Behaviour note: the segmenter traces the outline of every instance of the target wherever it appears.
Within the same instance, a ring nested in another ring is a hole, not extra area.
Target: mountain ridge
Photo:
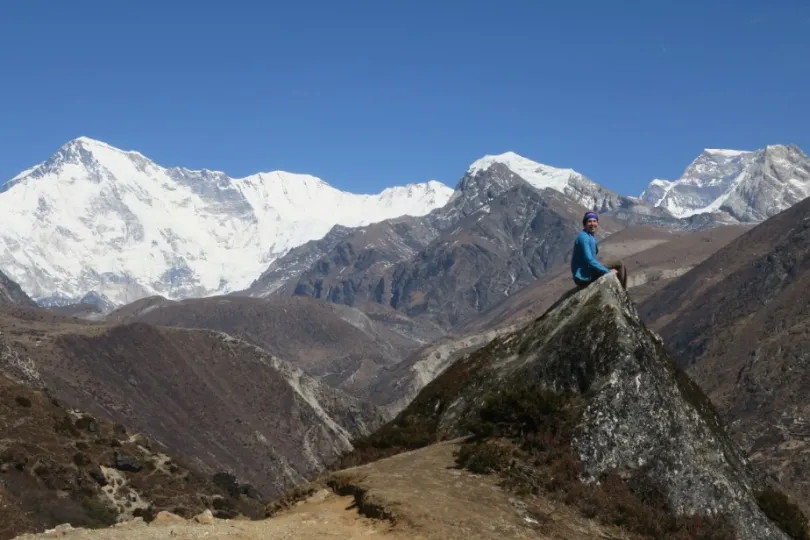
[[[484,156],[472,163],[453,189],[437,181],[388,187],[373,196],[343,192],[310,175],[273,170],[235,179],[220,171],[159,166],[137,151],[123,150],[85,136],[66,143],[47,160],[17,175],[0,189],[0,215],[4,215],[0,239],[0,267],[42,306],[76,305],[91,290],[119,306],[154,294],[176,300],[239,292],[265,277],[275,261],[304,245],[388,220],[427,217],[463,196],[470,178],[494,167],[505,168],[536,190],[553,190],[577,204],[628,223],[683,229],[700,229],[728,223],[756,221],[810,193],[810,162],[797,146],[768,145],[763,151],[707,149],[687,168],[698,175],[704,194],[680,196],[701,203],[687,211],[675,196],[689,185],[684,178],[677,181],[653,180],[640,197],[623,196],[595,182],[575,170],[541,164],[512,152]],[[766,157],[748,164],[745,178],[729,180],[737,164],[761,153]],[[316,260],[325,254],[304,255],[296,271],[286,270],[285,281],[307,270],[307,259]],[[443,220],[459,218],[438,213],[430,226],[441,230]],[[491,193],[493,185],[481,185],[482,194]],[[736,192],[722,192],[731,183]]]
[[[420,217],[403,217],[360,228],[335,227],[322,239],[302,245],[276,260],[247,290],[236,293],[250,296],[289,295],[313,296],[338,303],[375,302],[398,309],[412,317],[420,317],[450,329],[543,276],[554,265],[569,260],[571,244],[564,238],[572,238],[580,228],[581,214],[592,208],[601,212],[601,230],[608,235],[632,224],[649,224],[681,230],[697,230],[720,225],[708,215],[679,219],[647,203],[616,194],[578,173],[543,165],[510,152],[475,161],[456,185],[455,191],[446,205]]]
[[[665,208],[677,217],[683,218],[703,213],[722,212],[737,222],[748,223],[760,222],[793,205],[810,195],[810,159],[798,146],[791,144],[766,145],[763,149],[749,151],[707,148],[687,167],[681,177],[676,181],[653,179],[639,198],[658,207]]]
[[[445,202],[453,190],[436,181],[389,187],[375,195],[345,193],[310,175],[274,171],[234,179],[221,172],[162,167],[138,152],[120,150],[102,142],[83,137],[66,143],[46,161],[16,177],[0,191],[0,214],[4,215],[0,243],[6,248],[0,255],[0,266],[36,300],[52,297],[76,301],[93,289],[120,304],[156,293],[173,298],[224,293],[246,286],[278,255],[303,242],[323,236],[334,224],[359,225],[401,215],[421,215]]]

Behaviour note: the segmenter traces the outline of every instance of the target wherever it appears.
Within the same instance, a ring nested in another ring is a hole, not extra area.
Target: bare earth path
[[[574,540],[631,538],[618,531],[585,518],[563,505],[541,498],[533,498],[527,504],[508,495],[497,486],[495,478],[475,475],[453,468],[454,443],[444,443],[413,452],[399,455],[364,466],[338,472],[332,475],[340,494],[326,489],[265,521],[214,520],[209,524],[183,521],[146,524],[129,523],[102,530],[71,529],[18,537],[26,540],[58,538],[67,540],[228,539],[251,540],[300,539],[323,540],[340,539],[423,540],[567,539]],[[386,518],[373,519],[362,514],[378,515]]]

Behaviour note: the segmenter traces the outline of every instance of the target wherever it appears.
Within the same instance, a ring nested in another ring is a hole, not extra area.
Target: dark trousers
[[[625,266],[621,260],[612,260],[614,261],[609,261],[604,265],[610,269],[615,269],[617,272],[617,276],[622,286],[626,291],[627,287],[627,274]]]
[[[627,290],[627,275],[625,266],[621,260],[615,260],[613,261],[609,261],[603,264],[609,269],[617,271],[617,276],[624,290]],[[592,282],[582,281],[575,278],[573,279],[578,288],[585,288]]]

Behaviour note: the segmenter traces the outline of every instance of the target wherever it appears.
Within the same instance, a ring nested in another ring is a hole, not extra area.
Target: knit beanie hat
[[[598,215],[594,212],[587,212],[584,216],[582,221],[583,225],[584,226],[587,222],[590,219],[594,219],[599,220]]]

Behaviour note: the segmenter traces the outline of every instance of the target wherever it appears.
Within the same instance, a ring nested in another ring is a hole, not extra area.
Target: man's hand
[[[618,273],[617,269],[611,269],[610,271],[614,274],[617,274]]]

